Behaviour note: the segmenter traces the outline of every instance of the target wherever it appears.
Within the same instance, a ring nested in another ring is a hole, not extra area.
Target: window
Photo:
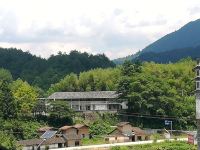
[[[79,141],[75,141],[75,146],[79,146]]]
[[[58,143],[58,148],[62,148],[62,143]]]
[[[117,140],[117,137],[115,137],[115,140]]]
[[[85,136],[85,134],[82,134],[82,138],[86,137]]]
[[[91,110],[90,105],[86,105],[86,110]]]
[[[77,128],[76,133],[77,131],[77,136],[79,134],[79,130]]]
[[[139,136],[136,138],[140,141],[143,139],[141,138],[143,137]]]
[[[200,70],[197,70],[197,76],[200,76]]]
[[[200,89],[200,82],[198,80],[196,83],[196,88],[199,89]]]

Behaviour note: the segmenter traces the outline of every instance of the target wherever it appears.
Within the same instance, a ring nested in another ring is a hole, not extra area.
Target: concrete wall
[[[79,141],[79,145],[78,146],[82,145],[81,144],[81,141],[79,140],[68,140],[67,142],[67,146],[70,147],[74,147],[75,146],[75,142],[78,141]]]
[[[45,150],[47,146],[48,147],[50,148],[48,149],[58,148],[58,144],[53,144],[51,145],[42,145],[40,146],[40,150]],[[22,150],[33,150],[33,146],[26,146],[28,147],[23,147]],[[37,146],[34,146],[34,150],[38,149],[37,148]],[[61,147],[64,147],[64,143],[63,146]]]
[[[104,104],[99,105],[101,104],[96,104],[95,106],[95,110],[108,110],[107,105],[106,104],[102,105]]]
[[[108,141],[106,142],[111,143],[118,143],[128,142],[132,141],[128,138],[130,137],[118,136],[116,137],[107,137]]]

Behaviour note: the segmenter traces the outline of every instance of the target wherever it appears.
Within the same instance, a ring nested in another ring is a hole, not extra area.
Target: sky
[[[200,0],[0,0],[0,47],[8,48],[12,46],[42,57],[47,58],[52,54],[56,54],[60,51],[68,53],[72,50],[77,50],[94,54],[104,53],[111,59],[122,57],[135,53],[168,33],[173,32],[177,30],[188,22],[193,21],[200,18]]]

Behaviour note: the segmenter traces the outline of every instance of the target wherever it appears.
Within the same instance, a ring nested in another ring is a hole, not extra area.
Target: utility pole
[[[197,60],[197,65],[194,69],[196,72],[196,76],[195,80],[196,84],[196,88],[195,92],[196,98],[196,112],[197,128],[197,142],[198,150],[200,150],[200,60]]]

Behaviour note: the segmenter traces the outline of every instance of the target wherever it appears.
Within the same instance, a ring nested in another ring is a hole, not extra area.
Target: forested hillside
[[[198,57],[200,57],[199,51],[200,45],[200,19],[196,20],[188,23],[176,31],[173,32],[166,35],[154,42],[149,45],[140,51],[133,55],[128,56],[126,57],[113,60],[116,64],[121,64],[126,60],[132,60],[138,57],[143,61],[154,61],[160,63],[176,62],[180,60],[181,59],[188,57],[188,56],[193,58]]]
[[[149,61],[149,62],[151,61],[159,63],[163,63],[176,62],[184,58],[190,57],[194,59],[200,58],[200,46],[196,46],[198,47],[191,47],[180,49],[179,49],[168,51],[157,53],[153,52],[149,52],[143,53],[136,58],[136,60],[138,59],[142,61]],[[134,62],[134,59],[133,60]]]
[[[56,55],[52,55],[48,60],[38,57],[34,56],[28,52],[24,52],[21,50],[19,50],[11,48],[8,49],[0,48],[0,68],[3,68],[9,70],[12,74],[14,79],[20,78],[27,81],[28,82],[32,85],[36,85],[44,89],[46,89],[52,84],[59,81],[62,78],[67,74],[71,73],[73,72],[78,74],[79,73],[83,71],[85,71],[96,68],[102,68],[115,67],[114,63],[109,60],[106,56],[102,54],[97,55],[93,55],[86,53],[81,53],[77,51],[71,51],[69,55],[62,53],[61,52]]]
[[[75,74],[68,75],[63,79],[59,82],[51,86],[48,92],[49,94],[58,91],[79,91],[102,90],[116,90],[120,93],[122,93],[122,98],[127,99],[129,103],[129,109],[127,113],[140,114],[152,116],[156,115],[161,116],[172,116],[174,119],[176,128],[185,128],[194,127],[195,123],[194,119],[195,115],[194,82],[194,73],[192,70],[196,63],[189,58],[188,59],[182,60],[177,63],[173,64],[169,64],[143,63],[137,62],[133,64],[129,62],[124,63],[123,66],[112,69],[97,69],[87,72],[81,73],[79,77]],[[139,126],[159,128],[164,128],[163,119],[158,119],[138,118],[137,116],[129,117],[130,121]]]
[[[109,126],[113,125],[114,120],[129,121],[136,126],[154,128],[167,128],[164,124],[165,117],[169,117],[173,119],[173,129],[195,129],[195,114],[194,81],[195,73],[191,70],[195,67],[195,62],[188,58],[173,64],[169,64],[143,63],[136,61],[134,64],[129,61],[120,66],[114,68],[100,69],[94,69],[89,71],[81,72],[79,75],[74,73],[66,74],[65,77],[58,82],[52,85],[45,94],[48,95],[57,91],[82,91],[115,90],[122,94],[120,98],[127,99],[128,103],[129,109],[120,115],[105,118],[89,123],[92,128],[91,129],[96,134],[105,134],[109,130]],[[74,120],[76,114],[69,107],[66,102],[53,102],[52,105],[54,109],[48,109],[49,116],[34,115],[34,111],[42,109],[38,105],[38,99],[36,98],[41,96],[41,90],[20,79],[13,79],[11,73],[4,69],[0,69],[0,107],[2,111],[0,113],[0,140],[4,142],[0,144],[0,148],[15,149],[16,147],[16,140],[34,138],[38,136],[36,133],[38,128],[45,125],[57,127],[58,128],[67,124],[73,124]],[[100,132],[95,132],[97,128],[101,128],[103,123],[106,127]]]
[[[145,52],[160,52],[169,51],[174,49],[178,49],[190,47],[195,47],[199,45],[200,45],[200,19],[193,21],[188,23],[182,27],[178,30],[174,32],[168,34],[161,38],[149,45],[141,51],[142,53]]]

